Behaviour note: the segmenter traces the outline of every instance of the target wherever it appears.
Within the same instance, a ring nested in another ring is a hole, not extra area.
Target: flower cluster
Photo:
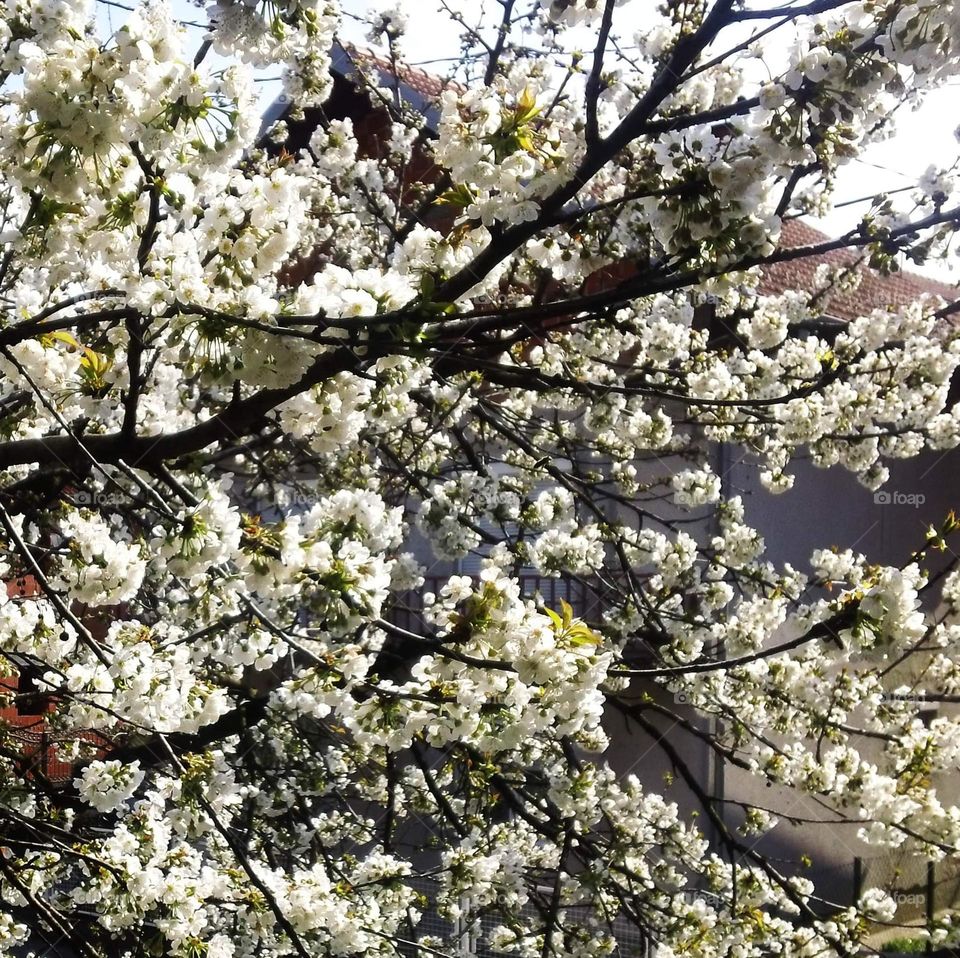
[[[115,761],[94,761],[85,767],[78,781],[79,792],[85,801],[101,812],[112,811],[129,801],[144,780],[144,773],[137,762],[125,765]]]

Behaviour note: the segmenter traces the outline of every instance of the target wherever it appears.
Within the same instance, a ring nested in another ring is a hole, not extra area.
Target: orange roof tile
[[[386,75],[395,74],[400,81],[427,99],[437,99],[445,89],[463,90],[462,86],[454,81],[431,74],[417,67],[398,61],[394,64],[388,57],[368,49],[345,43],[344,49],[352,61],[360,68],[374,68]]]
[[[905,271],[898,271],[885,276],[863,265],[860,269],[862,277],[859,287],[852,291],[833,294],[825,305],[825,313],[837,319],[849,320],[863,315],[873,309],[904,305],[925,293],[938,295],[950,302],[960,297],[960,292],[955,286]],[[813,255],[764,267],[761,289],[765,293],[774,294],[788,290],[813,289],[816,269],[824,263],[834,267],[855,263],[862,255],[861,251],[848,248]],[[828,241],[831,237],[799,219],[784,222],[781,237],[781,248],[792,248],[814,245]]]

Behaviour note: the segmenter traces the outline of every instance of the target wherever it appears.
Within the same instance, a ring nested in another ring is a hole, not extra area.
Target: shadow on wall
[[[811,551],[831,546],[863,553],[870,562],[897,565],[906,563],[913,552],[924,546],[926,530],[932,525],[939,527],[952,509],[960,514],[960,448],[943,452],[932,451],[910,460],[891,461],[889,481],[876,493],[859,484],[854,476],[840,466],[822,470],[803,459],[790,466],[796,480],[793,490],[774,496],[761,486],[756,461],[741,459],[724,465],[724,486],[730,496],[742,495],[748,521],[766,537],[768,559],[778,565],[787,561],[802,571],[808,571]],[[933,572],[960,552],[960,537],[942,557],[928,556],[928,566]]]

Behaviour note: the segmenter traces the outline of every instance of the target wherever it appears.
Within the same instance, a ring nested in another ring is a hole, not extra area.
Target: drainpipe
[[[720,799],[725,799],[725,763],[714,748],[708,750],[708,776],[710,793]],[[726,473],[728,458],[725,444],[721,442],[716,445],[714,470],[721,480],[721,501],[726,501],[728,485]],[[722,724],[716,716],[711,715],[708,725],[708,733],[715,741],[722,728]],[[720,828],[715,824],[711,824],[715,846],[719,847],[722,838]],[[714,511],[711,524],[715,535],[720,535],[720,526],[718,514]],[[725,824],[726,805],[722,800],[716,810],[721,822]],[[717,651],[719,657],[724,657],[724,649],[722,645]]]

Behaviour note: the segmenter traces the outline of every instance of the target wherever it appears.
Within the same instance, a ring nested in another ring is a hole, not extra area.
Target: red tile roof
[[[838,319],[853,319],[873,309],[906,304],[925,293],[939,295],[949,303],[960,297],[960,291],[954,286],[912,273],[901,271],[885,276],[865,266],[860,266],[861,283],[854,291],[834,293],[824,304],[824,313]],[[762,292],[777,293],[787,290],[813,289],[816,270],[824,264],[834,267],[855,263],[863,256],[862,251],[846,248],[774,264],[763,268]],[[781,248],[793,248],[819,244],[831,239],[828,235],[797,219],[784,222],[781,237]]]
[[[359,48],[352,44],[344,44],[344,49],[350,58],[358,68],[365,69],[373,68],[388,76],[395,73],[400,81],[427,99],[436,100],[445,89],[463,90],[461,85],[449,79],[445,79],[399,61],[394,64],[388,57],[365,48]]]

